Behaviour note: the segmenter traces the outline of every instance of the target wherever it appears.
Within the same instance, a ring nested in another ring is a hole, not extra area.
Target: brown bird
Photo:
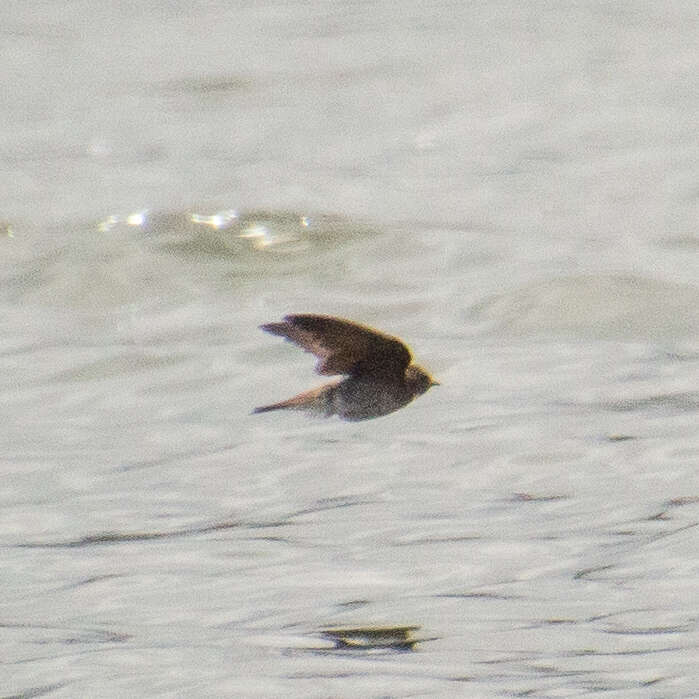
[[[317,415],[328,416],[337,415],[343,420],[354,421],[383,416],[401,408],[438,383],[424,370],[411,362],[412,358],[409,348],[399,339],[362,325],[343,319],[324,315],[301,314],[284,316],[283,321],[261,325],[261,329],[291,341],[317,357],[315,369],[321,375],[347,375],[344,379],[330,383],[275,404],[255,408],[254,414],[281,409],[307,410]]]

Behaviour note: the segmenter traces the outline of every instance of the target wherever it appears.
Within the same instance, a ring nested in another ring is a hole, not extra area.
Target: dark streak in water
[[[515,493],[512,498],[512,502],[548,502],[552,501],[565,500],[569,498],[569,496],[561,494],[557,495],[556,494],[550,495],[540,495],[525,493]]]
[[[699,504],[699,496],[685,496],[683,497],[673,498],[666,503],[666,507],[679,507],[687,505],[695,504]]]
[[[357,609],[368,605],[371,603],[370,600],[351,600],[344,602],[339,603],[335,606],[344,610],[353,609]]]
[[[73,589],[100,582],[107,580],[121,578],[125,576],[118,574],[106,574],[104,575],[99,575],[83,579],[69,585],[64,586],[62,589]]]
[[[462,593],[439,593],[432,596],[436,598],[455,599],[476,599],[501,600],[508,600],[523,599],[523,597],[519,595],[508,595],[499,593],[481,592],[466,592]]]
[[[613,569],[615,567],[612,565],[604,565],[606,566],[593,567],[579,570],[574,574],[573,579],[578,580],[583,580],[588,578],[593,574]]]
[[[663,509],[655,514],[648,517],[646,521],[668,521],[672,519],[669,510],[699,503],[699,496],[685,496],[674,498],[663,503]]]
[[[449,543],[460,543],[480,540],[484,537],[477,535],[461,535],[463,536],[443,537],[432,537],[416,538],[409,541],[394,542],[392,545],[396,547],[402,547],[418,545],[427,545]]]
[[[680,533],[693,528],[699,525],[699,522],[693,522],[687,525],[665,532],[661,532],[652,536],[650,540],[656,540],[668,537],[678,533]]]
[[[47,695],[66,686],[69,683],[63,682],[64,683],[59,683],[34,687],[26,689],[17,694],[7,695],[3,695],[0,699],[30,699]]]
[[[380,501],[374,500],[368,500],[356,498],[351,496],[345,497],[329,498],[319,500],[309,507],[293,512],[289,517],[296,517],[304,515],[317,513],[325,511],[361,505],[368,505],[375,504]]]
[[[374,501],[354,499],[350,497],[344,498],[333,498],[318,501],[314,506],[293,512],[288,515],[283,519],[270,521],[259,521],[233,520],[214,523],[165,531],[155,531],[115,532],[109,531],[92,534],[73,540],[49,542],[34,542],[15,544],[15,548],[78,548],[91,546],[142,541],[165,540],[194,536],[232,529],[264,529],[294,526],[293,519],[303,515],[342,508],[374,503]],[[271,541],[277,537],[261,537]]]
[[[614,401],[605,402],[601,404],[601,408],[617,412],[631,412],[639,410],[654,409],[667,409],[676,410],[682,412],[691,412],[699,409],[699,393],[693,392],[679,392],[670,394],[661,394],[649,396],[643,398],[625,399]]]
[[[40,542],[17,544],[15,548],[78,548],[91,546],[139,541],[146,541],[179,538],[189,536],[195,536],[230,529],[250,529],[273,528],[287,526],[294,524],[286,519],[281,521],[261,522],[231,521],[206,525],[199,527],[191,527],[159,532],[104,532],[87,536],[74,540],[51,542]]]
[[[129,634],[105,629],[68,629],[51,625],[30,623],[0,623],[0,628],[15,629],[27,629],[53,632],[59,634],[66,635],[62,642],[67,645],[79,643],[122,643],[128,641],[133,637]]]
[[[194,458],[219,455],[233,450],[239,446],[236,442],[230,444],[220,445],[213,449],[203,449],[199,448],[180,452],[160,457],[148,459],[142,459],[123,464],[114,470],[120,472],[125,472],[147,468],[156,467],[168,464],[170,465],[188,461]]]
[[[571,651],[563,653],[563,657],[585,657],[589,656],[600,657],[642,656],[647,655],[679,651],[683,650],[683,646],[670,646],[661,648],[649,648],[628,650],[616,651],[602,651],[591,649],[583,649]]]
[[[683,624],[685,625],[667,626],[663,626],[644,628],[612,629],[602,629],[603,633],[615,635],[654,635],[680,633],[685,633],[694,630],[697,624]]]

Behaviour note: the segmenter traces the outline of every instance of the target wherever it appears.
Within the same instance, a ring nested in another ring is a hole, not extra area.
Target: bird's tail
[[[320,415],[328,416],[332,414],[331,396],[336,384],[327,384],[325,385],[305,392],[283,401],[269,405],[256,407],[252,412],[254,414],[284,409],[301,410],[305,410]]]
[[[285,401],[281,402],[264,406],[260,406],[253,409],[252,414],[262,413],[277,410],[294,407],[295,406],[289,405],[289,401]]]

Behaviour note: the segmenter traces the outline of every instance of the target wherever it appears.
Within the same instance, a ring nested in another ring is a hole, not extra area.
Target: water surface
[[[696,693],[699,484],[699,335],[696,42],[699,14],[694,3],[456,3],[319,6],[305,3],[74,4],[46,1],[40,7],[9,3],[3,10],[4,55],[0,186],[3,192],[0,284],[2,421],[0,687],[3,697],[239,696],[254,697],[550,696],[689,697]],[[323,312],[346,316],[403,337],[442,384],[396,414],[362,424],[307,419],[297,414],[250,415],[250,409],[313,386],[312,358],[256,328],[289,312]],[[363,648],[339,644],[332,630],[363,628]]]

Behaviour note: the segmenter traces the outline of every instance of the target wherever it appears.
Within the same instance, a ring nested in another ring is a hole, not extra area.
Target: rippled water
[[[344,5],[191,3],[120,10],[45,2],[40,16],[21,4],[4,7],[5,69],[0,81],[15,97],[0,107],[7,125],[0,143],[0,182],[3,192],[0,280],[2,423],[0,681],[1,696],[104,697],[143,696],[345,697],[418,696],[696,696],[699,637],[697,603],[699,524],[699,287],[695,48],[699,17],[694,3],[517,3],[405,5]],[[352,318],[403,337],[442,384],[390,417],[354,424],[281,413],[250,416],[250,409],[317,384],[310,356],[256,328],[289,312],[327,312]]]

